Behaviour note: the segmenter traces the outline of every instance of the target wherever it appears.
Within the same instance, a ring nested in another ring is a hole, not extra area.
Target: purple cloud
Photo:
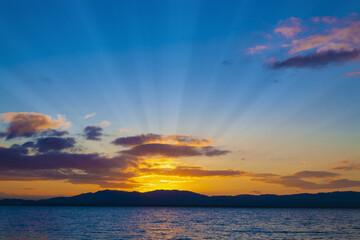
[[[200,146],[207,146],[211,144],[212,140],[208,138],[197,138],[190,135],[164,135],[156,134],[148,133],[150,134],[145,134],[134,136],[117,138],[112,142],[114,145],[131,146],[141,145],[145,144],[154,143],[160,143],[177,145]]]
[[[300,55],[286,59],[287,60],[280,61],[276,60],[268,63],[267,66],[272,69],[291,68],[309,68],[322,67],[332,63],[337,63],[341,64],[347,61],[358,60],[360,59],[360,49],[354,49],[352,50],[331,50],[313,53],[306,55]]]
[[[102,134],[103,129],[101,127],[97,126],[87,126],[84,130],[84,132],[86,139],[91,140],[99,141],[101,140],[101,136],[103,136],[103,132]]]
[[[132,146],[141,145],[149,142],[162,140],[161,139],[161,135],[157,134],[153,134],[152,133],[148,134],[144,134],[135,136],[126,137],[122,137],[118,138],[111,142],[115,145],[130,146]]]
[[[152,143],[154,144],[146,144],[135,146],[128,150],[124,150],[119,153],[140,157],[149,156],[156,156],[177,157],[181,157],[200,156],[204,155],[208,156],[212,156],[225,155],[230,151],[225,151],[219,150],[213,147],[198,147],[179,145]]]
[[[52,137],[46,137],[48,138],[43,138],[37,139],[37,141],[34,147],[37,148],[38,151],[42,153],[54,150],[54,151],[58,151],[70,148],[73,148],[75,144],[75,142],[74,138],[70,137],[66,138]]]
[[[129,156],[117,156],[111,158],[97,154],[86,154],[59,152],[51,151],[43,153],[39,153],[34,155],[28,155],[22,146],[16,145],[10,148],[0,148],[0,181],[52,180],[66,180],[75,184],[96,184],[103,187],[116,186],[135,186],[136,182],[131,182],[130,178],[136,176],[136,173],[127,171],[128,167],[137,167],[137,159]]]

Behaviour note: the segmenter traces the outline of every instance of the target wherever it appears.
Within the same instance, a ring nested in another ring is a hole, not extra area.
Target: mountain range
[[[283,208],[360,208],[360,192],[335,192],[310,194],[306,193],[289,195],[274,195],[270,194],[262,195],[248,195],[226,196],[208,196],[188,191],[168,190],[158,190],[144,193],[109,190],[105,190],[92,193],[86,193],[70,197],[59,197],[37,200],[7,199],[0,200],[0,205],[13,206],[155,206],[188,207],[250,207]]]

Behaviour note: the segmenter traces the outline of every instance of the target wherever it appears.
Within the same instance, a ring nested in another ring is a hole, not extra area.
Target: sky
[[[357,0],[327,1],[185,1],[15,1],[2,2],[0,10],[0,198],[17,197],[33,199],[55,196],[67,196],[106,189],[143,192],[164,189],[186,190],[209,195],[265,194],[286,194],[360,190],[360,5]]]

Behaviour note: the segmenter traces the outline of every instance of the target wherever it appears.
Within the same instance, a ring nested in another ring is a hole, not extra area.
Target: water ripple
[[[191,208],[121,207],[0,207],[0,239],[100,239],[359,239],[360,233],[360,210],[346,209],[260,209],[230,208]]]

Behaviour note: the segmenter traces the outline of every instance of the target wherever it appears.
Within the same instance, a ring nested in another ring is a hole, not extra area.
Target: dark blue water
[[[342,209],[256,209],[234,208],[197,208],[113,207],[0,207],[0,239],[130,239],[360,239],[360,210]]]

